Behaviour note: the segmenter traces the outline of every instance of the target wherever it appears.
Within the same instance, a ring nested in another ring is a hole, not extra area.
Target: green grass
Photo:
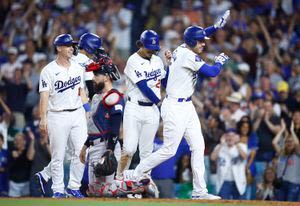
[[[40,198],[0,198],[0,206],[197,206],[220,206],[227,205],[225,206],[232,205],[239,206],[268,205],[287,205],[277,202],[272,202],[244,201],[228,201],[224,200],[220,201],[203,201],[187,200],[165,199],[113,199],[93,198],[89,198],[78,200],[80,199],[62,199]]]

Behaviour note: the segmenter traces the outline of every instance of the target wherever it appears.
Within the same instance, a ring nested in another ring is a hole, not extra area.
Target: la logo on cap
[[[152,44],[156,44],[156,40],[154,39],[152,39]]]

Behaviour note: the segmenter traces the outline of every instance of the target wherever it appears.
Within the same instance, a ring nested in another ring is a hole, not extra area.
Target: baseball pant
[[[139,145],[139,154],[141,161],[147,157],[152,153],[153,149],[153,142],[157,131],[159,126],[160,113],[156,105],[150,106],[141,106],[136,103],[131,102],[127,100],[125,108],[123,122],[123,154],[132,157],[136,151]],[[131,159],[127,163],[126,169],[128,169],[130,165]]]
[[[202,194],[207,193],[206,183],[204,177],[205,168],[204,161],[204,141],[197,113],[191,101],[187,102],[178,102],[177,99],[172,99],[166,98],[163,102],[161,110],[163,112],[161,113],[163,121],[163,131],[164,141],[163,145],[160,149],[153,153],[142,161],[137,167],[134,172],[134,177],[137,178],[143,174],[143,173],[147,172],[161,163],[166,160],[175,155],[175,154],[183,136],[185,137],[190,147],[192,153],[191,156],[191,162],[193,177],[193,189],[192,196],[197,196]]]
[[[72,150],[70,168],[70,177],[68,185],[68,188],[75,190],[78,190],[81,185],[81,181],[83,174],[84,168],[84,164],[80,163],[79,155],[82,147],[87,137],[87,126],[84,108],[80,108],[72,112],[53,112],[49,111],[47,116],[48,118],[48,132],[50,142],[51,156],[51,173],[53,184],[52,186],[53,192],[57,192],[64,193],[64,184],[63,180],[64,178],[63,163],[65,156],[66,150],[66,146],[69,140],[70,148]]]

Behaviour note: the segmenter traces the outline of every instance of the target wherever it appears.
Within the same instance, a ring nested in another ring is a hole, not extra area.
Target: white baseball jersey
[[[41,92],[46,91],[50,91],[49,99],[48,110],[53,111],[61,111],[65,109],[73,109],[78,108],[82,106],[82,101],[80,96],[79,89],[84,87],[83,80],[83,71],[81,67],[77,63],[70,59],[71,65],[68,69],[62,67],[62,66],[58,65],[56,61],[51,62],[43,68],[40,76],[39,91]],[[74,95],[75,92],[78,95]]]
[[[186,98],[190,97],[194,93],[195,87],[197,80],[197,72],[205,63],[199,56],[185,46],[185,44],[181,44],[173,53],[173,57],[174,61],[172,63],[169,67],[169,73],[166,90],[168,95],[172,97],[181,98]]]
[[[85,72],[85,66],[91,63],[92,62],[93,62],[92,60],[88,58],[85,54],[79,53],[78,52],[77,56],[73,56],[72,59],[80,65],[83,69],[84,75],[83,74],[84,81],[92,80],[94,75],[93,76],[93,72]]]
[[[141,57],[138,53],[134,53],[134,54],[130,56],[127,62],[124,72],[126,76],[127,94],[131,99],[138,101],[149,102],[148,98],[144,96],[137,86],[136,83],[142,80],[147,80],[147,85],[155,94],[159,99],[161,98],[160,91],[160,80],[165,76],[165,72],[163,63],[161,59],[156,55],[152,55],[150,61],[146,59]]]

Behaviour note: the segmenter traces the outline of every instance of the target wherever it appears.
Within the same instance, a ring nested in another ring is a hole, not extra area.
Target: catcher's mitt
[[[114,154],[112,151],[106,151],[102,156],[99,162],[94,165],[94,173],[96,177],[107,176],[112,175],[115,171],[116,173],[118,163]]]

